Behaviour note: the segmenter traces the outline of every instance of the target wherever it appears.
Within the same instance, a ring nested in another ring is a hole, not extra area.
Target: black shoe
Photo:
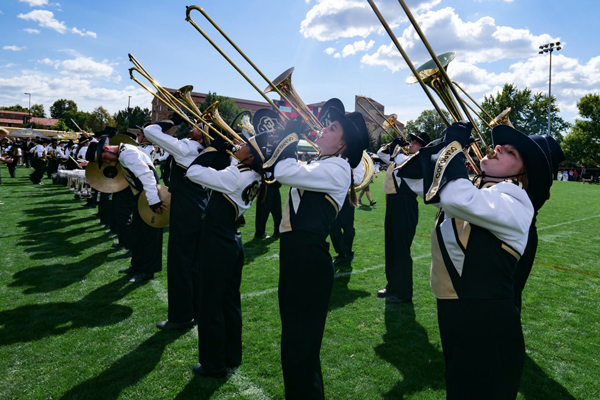
[[[169,321],[163,321],[156,324],[157,329],[168,330],[185,330],[193,328],[195,324],[193,320],[185,323],[177,323]]]
[[[139,270],[134,268],[130,266],[130,267],[117,271],[120,273],[126,274],[139,273]]]
[[[242,363],[241,361],[237,362],[226,362],[227,368],[231,369],[235,369],[239,367]]]
[[[346,257],[346,261],[349,262],[353,262],[354,260],[354,251],[352,250]]]
[[[111,239],[117,240],[118,239],[118,235],[116,234],[112,236]],[[104,233],[108,233],[110,232],[106,232]]]
[[[370,204],[370,206],[374,206],[376,203],[376,201],[371,201]]]
[[[339,253],[333,261],[333,264],[336,265],[342,263],[346,261],[346,256],[344,255],[339,255]]]
[[[92,205],[86,205],[88,204],[84,205],[83,204],[82,208],[87,209],[92,209],[96,207]]]
[[[123,244],[117,243],[112,243],[111,247],[114,248],[124,248],[125,246]],[[110,231],[109,231],[105,233],[110,233]]]
[[[261,234],[263,235],[255,235],[255,239],[267,240],[272,238],[272,237],[265,234]]]
[[[221,370],[214,371],[206,369],[199,363],[198,363],[194,365],[193,370],[196,374],[201,376],[215,378],[222,378],[226,377],[227,373],[226,369],[224,368]]]
[[[410,303],[413,301],[410,299],[405,299],[395,296],[390,296],[386,297],[386,303],[389,304],[399,304]]]
[[[272,239],[280,239],[281,236],[279,232],[276,232],[278,233],[274,233],[272,236]]]
[[[129,249],[127,252],[116,257],[117,259],[121,259],[128,258],[132,257],[132,253]]]
[[[130,283],[137,283],[154,279],[154,274],[152,273],[140,273],[136,275],[129,280]]]
[[[380,290],[377,293],[377,297],[380,298],[386,298],[388,296],[387,289],[385,288]]]

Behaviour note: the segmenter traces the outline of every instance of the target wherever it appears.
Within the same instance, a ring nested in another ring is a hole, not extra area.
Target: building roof
[[[33,123],[40,124],[46,126],[52,126],[56,125],[59,121],[59,119],[49,118],[32,117],[31,122]]]
[[[0,124],[23,124],[23,120],[21,119],[3,118],[0,117]]]

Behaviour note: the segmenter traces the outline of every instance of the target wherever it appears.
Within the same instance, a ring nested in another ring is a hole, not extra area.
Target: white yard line
[[[548,226],[540,227],[537,228],[538,232],[539,231],[556,227],[574,223],[584,221],[593,219],[598,218],[600,218],[600,215],[590,217],[576,220],[574,220],[557,224]]]

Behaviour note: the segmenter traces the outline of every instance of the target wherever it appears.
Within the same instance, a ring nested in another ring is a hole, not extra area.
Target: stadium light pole
[[[559,51],[563,48],[560,46],[561,42],[553,42],[539,46],[539,54],[544,55],[542,54],[550,53],[549,72],[549,88],[548,103],[549,101],[548,108],[548,135],[552,136],[551,135],[551,84],[552,62],[552,54],[554,50]]]

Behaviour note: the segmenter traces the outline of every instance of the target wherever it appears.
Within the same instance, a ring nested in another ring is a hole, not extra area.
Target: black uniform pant
[[[527,245],[523,254],[519,260],[514,278],[514,296],[515,304],[520,311],[522,307],[522,293],[534,262],[538,244],[538,239],[537,228],[535,224],[535,219],[530,228]]]
[[[98,205],[98,213],[100,218],[100,222],[105,225],[110,226],[112,218],[112,203],[111,194],[105,193],[100,192],[100,199]]]
[[[135,197],[135,206],[133,210],[133,215],[131,229],[131,245],[130,249],[132,253],[131,266],[136,272],[147,273],[155,273],[162,271],[162,252],[163,232],[163,228],[154,228],[144,222],[141,217],[138,210],[137,205],[138,200],[141,193],[138,193]]]
[[[45,163],[41,160],[36,157],[32,159],[32,165],[34,169],[34,171],[30,176],[30,180],[35,184],[39,183],[43,179],[45,168]]]
[[[15,178],[15,172],[17,165],[17,158],[15,157],[13,162],[8,164],[7,165],[11,178]]]
[[[46,170],[48,179],[50,179],[52,174],[57,172],[58,170],[59,163],[58,161],[50,160],[49,162],[48,160],[47,171]]]
[[[173,191],[171,199],[167,266],[168,298],[168,320],[177,323],[184,323],[198,318],[198,309],[200,301],[200,289],[199,270],[203,257],[201,249],[203,221],[202,217],[203,209],[199,204],[199,200],[184,193]]]
[[[198,320],[199,362],[205,368],[212,371],[222,370],[228,366],[233,367],[242,363],[242,322],[240,289],[244,256],[241,234],[235,224],[226,227],[218,222],[205,219],[202,234],[202,250],[203,258],[200,269],[201,297]]]
[[[255,224],[255,237],[262,237],[266,232],[266,224],[270,214],[272,215],[274,224],[274,235],[279,235],[279,228],[282,218],[282,214],[281,197],[279,189],[280,185],[276,184],[267,185],[267,190],[264,202],[260,203],[257,202]]]
[[[501,400],[516,399],[524,364],[525,350],[519,312],[515,306],[512,298],[506,299],[476,299],[438,300],[438,320],[445,362],[447,400]]]
[[[131,242],[132,234],[131,229],[133,208],[137,207],[134,194],[129,186],[123,190],[113,194],[113,208],[115,216],[118,238],[119,243],[129,249],[131,246]]]
[[[337,217],[331,225],[330,235],[333,246],[338,255],[349,255],[352,250],[353,242],[355,235],[354,221],[355,215],[355,209],[350,202],[348,196],[346,196],[344,203]]]
[[[313,399],[324,399],[324,391],[320,360],[320,351],[334,279],[334,272],[329,251],[329,244],[322,238],[308,232],[294,231],[282,233],[280,252],[279,306],[282,325],[281,356],[285,388],[285,396],[287,400],[296,399],[308,400]]]
[[[413,263],[410,250],[416,231],[416,227],[418,223],[418,204],[415,196],[409,195],[391,194],[387,196],[387,201],[385,219],[385,269],[387,281],[388,282],[386,288],[388,296],[396,296],[402,299],[411,300],[413,295],[413,284],[412,269]]]

